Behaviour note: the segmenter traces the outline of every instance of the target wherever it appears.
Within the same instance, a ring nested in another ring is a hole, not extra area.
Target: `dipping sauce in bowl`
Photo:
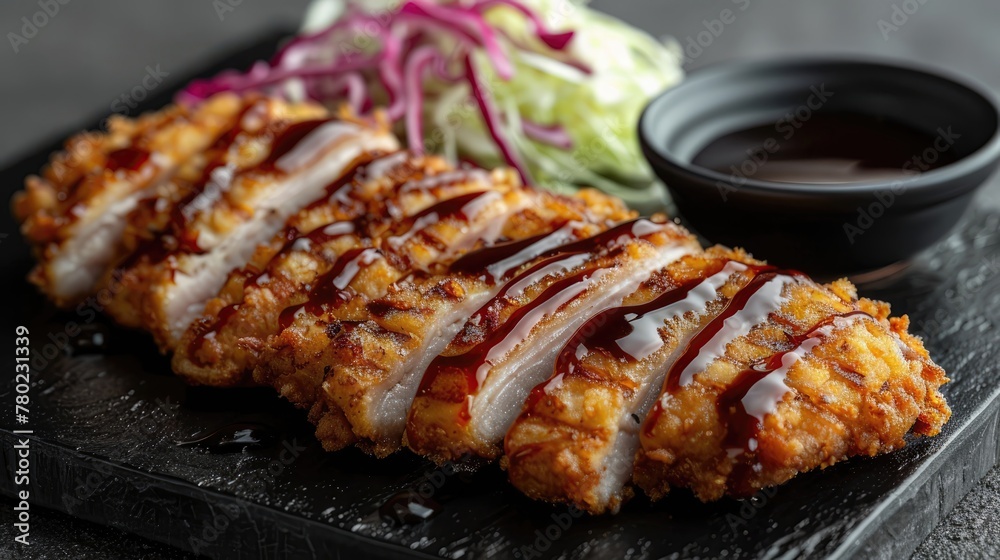
[[[1000,157],[1000,116],[994,94],[979,86],[905,63],[865,60],[803,60],[730,63],[700,70],[650,102],[639,121],[639,137],[643,152],[669,191],[682,221],[709,241],[744,248],[775,265],[793,265],[812,274],[830,277],[868,272],[903,263],[947,234],[963,216],[976,190],[994,170]]]
[[[850,113],[832,114],[815,114],[807,123],[798,123],[791,119],[749,127],[725,134],[706,145],[691,161],[695,165],[736,177],[753,177],[762,181],[798,184],[841,184],[900,179],[944,166],[957,161],[957,154],[950,149],[954,139],[944,137],[939,140],[931,133],[887,119]]]

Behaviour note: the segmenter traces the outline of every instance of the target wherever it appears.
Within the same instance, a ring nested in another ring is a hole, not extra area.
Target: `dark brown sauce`
[[[738,449],[743,453],[731,476],[733,488],[748,494],[749,486],[757,460],[757,438],[763,426],[761,420],[747,411],[744,401],[752,389],[762,380],[781,368],[785,357],[801,348],[804,343],[812,339],[818,343],[827,335],[821,330],[831,325],[839,318],[872,318],[861,310],[829,316],[802,334],[789,337],[789,350],[778,352],[738,374],[734,379],[717,398],[716,405],[721,423],[727,430],[722,444],[725,449]],[[775,394],[771,402],[765,403],[772,408],[781,400]]]
[[[259,287],[258,281],[266,274],[273,272],[273,265],[278,255],[285,255],[296,250],[309,251],[313,244],[320,244],[342,236],[355,234],[356,228],[355,223],[348,221],[343,222],[336,222],[317,228],[305,236],[300,236],[295,228],[289,228],[286,232],[286,243],[268,262],[263,270],[257,271],[246,267],[242,272],[246,277],[244,284],[244,291],[250,287]],[[189,357],[198,365],[206,366],[197,356],[197,351],[201,348],[208,337],[213,336],[224,329],[239,308],[239,302],[227,306],[221,310],[212,323],[190,341],[187,349]]]
[[[147,150],[134,147],[127,147],[110,152],[107,157],[106,168],[112,171],[122,170],[135,171],[142,167],[149,159],[151,155]]]
[[[342,176],[328,184],[324,189],[324,195],[311,202],[305,207],[309,211],[336,202],[344,205],[357,202],[353,196],[355,188],[345,189],[349,184],[352,188],[357,182],[357,177],[364,172],[368,165],[372,164],[375,159],[383,156],[383,152],[377,151],[363,153],[355,159]]]
[[[529,303],[515,310],[509,318],[488,334],[483,341],[464,353],[450,356],[439,356],[434,359],[424,374],[419,392],[425,394],[433,384],[435,378],[449,371],[463,374],[466,379],[467,395],[478,391],[480,375],[487,372],[482,369],[492,367],[491,360],[506,354],[524,341],[536,324],[559,309],[588,288],[607,271],[599,268],[584,270],[553,283]],[[460,413],[461,420],[469,421],[468,400]],[[552,258],[557,259],[571,258],[567,256]],[[518,282],[512,280],[506,287]]]
[[[668,370],[665,378],[663,391],[670,393],[676,392],[681,387],[687,384],[690,379],[685,379],[686,371],[699,356],[702,350],[721,332],[727,328],[727,323],[731,320],[737,324],[748,325],[746,318],[741,318],[753,296],[773,281],[785,282],[804,277],[801,272],[789,270],[780,270],[770,266],[749,266],[748,269],[754,273],[754,277],[736,293],[721,312],[694,335]],[[658,400],[645,421],[643,431],[649,437],[663,411],[661,401]]]
[[[170,208],[170,217],[165,228],[153,237],[142,240],[118,266],[116,270],[125,270],[133,267],[144,260],[151,262],[161,262],[174,250],[178,248],[188,252],[201,252],[196,240],[182,234],[189,222],[189,213],[185,209],[191,205],[205,189],[211,181],[213,171],[223,166],[225,156],[237,139],[245,130],[243,126],[244,117],[258,107],[258,103],[248,103],[236,116],[233,127],[217,138],[207,152],[214,155],[206,164],[198,180],[191,184],[189,191]],[[170,241],[176,243],[177,247],[172,247]],[[188,237],[187,239],[178,239],[178,237]]]
[[[290,124],[277,134],[272,143],[270,152],[267,158],[258,165],[259,169],[270,171],[275,170],[277,161],[290,152],[297,146],[308,136],[318,128],[332,121],[332,119],[317,119],[297,122]]]
[[[501,290],[468,320],[484,327],[497,322],[497,314],[502,310],[504,301],[511,295],[511,291],[529,286],[550,274],[563,272],[584,263],[576,258],[615,248],[627,241],[661,232],[672,226],[641,218],[623,223],[590,237],[557,245],[561,237],[551,233],[482,249],[459,259],[451,270],[460,272],[487,271],[495,264],[505,263],[501,270],[486,273],[494,278],[507,280]],[[517,328],[521,320],[528,314],[539,310],[543,316],[547,313],[550,302],[572,286],[601,273],[590,269],[555,282],[532,301],[514,312],[507,320],[494,330],[480,343],[463,354],[436,357],[425,371],[417,395],[427,395],[437,378],[447,372],[457,372],[465,376],[468,394],[476,392],[479,386],[478,378],[479,370],[486,365],[490,352]],[[513,276],[513,272],[532,259],[537,261],[531,267]],[[468,400],[460,414],[462,420],[468,420]],[[537,243],[538,251],[526,251]],[[566,236],[573,240],[576,236],[566,231]]]
[[[745,309],[751,298],[770,281],[783,276],[794,276],[802,274],[795,271],[780,271],[773,267],[758,266],[749,268],[755,272],[753,279],[737,292],[719,315],[714,318],[698,332],[686,346],[683,352],[672,365],[665,381],[667,390],[674,391],[686,383],[681,378],[684,371],[694,360],[704,346],[726,327],[726,323],[731,319],[741,322],[739,316]]]
[[[592,252],[617,247],[631,240],[639,239],[664,232],[675,227],[672,223],[662,223],[654,222],[645,218],[640,218],[619,224],[593,236],[569,243],[549,250],[541,254],[542,257],[560,253],[581,251]]]
[[[847,184],[866,181],[897,180],[952,163],[958,159],[958,155],[943,138],[893,121],[858,114],[842,113],[824,114],[817,111],[809,120],[792,123],[785,121],[752,127],[727,134],[711,142],[694,157],[692,163],[733,177],[738,182],[746,178],[784,183],[827,184]]]
[[[390,244],[401,245],[421,230],[451,217],[466,221],[470,219],[468,207],[479,199],[497,191],[484,190],[472,192],[441,201],[424,209],[400,222],[387,237]]]
[[[668,224],[660,224],[640,217],[640,219],[624,222],[588,238],[577,240],[570,224],[565,224],[553,232],[519,240],[498,244],[467,253],[455,261],[450,268],[452,272],[466,274],[486,274],[486,280],[491,285],[498,281],[507,280],[519,267],[532,260],[545,258],[555,255],[567,253],[593,252],[598,249],[614,247],[624,241],[642,237],[666,230],[672,226]]]
[[[435,516],[443,511],[443,506],[431,498],[413,490],[404,490],[392,496],[378,508],[380,518],[399,526],[420,524]]]
[[[288,307],[282,311],[279,317],[279,329],[283,331],[293,323],[299,311],[303,310],[310,315],[318,316],[349,301],[354,292],[348,286],[362,269],[374,262],[381,254],[378,249],[361,247],[348,250],[338,258],[331,269],[317,279],[305,302],[301,304]]]
[[[482,274],[489,285],[493,285],[498,281],[508,279],[512,272],[527,262],[552,249],[566,244],[576,239],[573,230],[564,225],[554,231],[527,238],[497,244],[466,253],[454,261],[450,266],[450,272],[462,274]]]
[[[646,303],[608,309],[594,316],[578,329],[567,346],[561,351],[556,363],[556,372],[573,375],[578,370],[583,358],[589,353],[602,352],[623,362],[634,363],[651,354],[663,344],[659,331],[666,319],[673,315],[673,308],[688,297],[691,291],[704,284],[707,279],[722,271],[728,261],[719,261],[706,271],[703,276],[667,291]],[[635,328],[644,325],[651,328]]]
[[[206,340],[217,335],[239,310],[241,306],[240,303],[234,303],[222,308],[218,313],[214,321],[192,339],[189,343],[187,349],[188,355],[195,364],[203,367],[207,365],[198,355],[198,351],[202,348]]]

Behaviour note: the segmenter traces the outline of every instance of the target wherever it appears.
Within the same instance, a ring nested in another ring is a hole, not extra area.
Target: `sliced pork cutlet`
[[[338,361],[339,350],[329,348],[341,329],[350,329],[371,319],[370,305],[381,306],[370,296],[376,286],[382,295],[396,291],[402,286],[425,283],[435,270],[439,272],[462,253],[503,240],[521,238],[549,231],[560,223],[592,216],[593,211],[580,199],[567,199],[521,187],[499,196],[496,190],[459,196],[423,211],[389,232],[380,236],[381,256],[363,267],[347,288],[327,291],[320,282],[304,303],[284,311],[281,334],[270,339],[254,373],[256,381],[274,386],[282,395],[303,408],[309,408],[311,417],[318,422],[327,409],[320,390],[324,377]],[[340,435],[326,437],[328,448],[344,447],[355,439],[349,432],[340,431]],[[630,213],[616,204],[606,206],[613,219]],[[320,427],[321,434],[328,424],[340,428],[328,418]],[[333,306],[329,303],[332,296],[336,296]]]
[[[206,305],[205,314],[186,331],[173,358],[174,370],[195,383],[222,386],[250,384],[257,357],[268,337],[279,333],[279,319],[283,310],[304,303],[310,298],[323,299],[325,294],[340,303],[349,275],[358,274],[360,265],[373,269],[364,276],[380,272],[363,285],[365,297],[374,297],[384,292],[384,283],[394,281],[399,273],[386,263],[373,262],[380,254],[376,238],[393,227],[396,221],[404,221],[455,196],[490,193],[490,198],[520,187],[513,175],[505,172],[490,173],[479,169],[455,170],[438,157],[414,156],[401,152],[380,158],[358,169],[352,179],[334,184],[329,194],[311,204],[291,219],[286,230],[276,238],[284,246],[274,253],[269,245],[261,247],[249,265],[233,272],[220,294]],[[423,253],[409,256],[415,259],[425,259],[430,255]]]
[[[765,487],[784,483],[798,473],[828,466],[855,455],[874,455],[903,447],[905,434],[936,435],[951,413],[938,388],[947,381],[944,372],[932,362],[919,339],[907,333],[908,318],[889,318],[889,304],[857,298],[855,288],[846,279],[822,286],[795,272],[755,266],[753,279],[734,293],[720,313],[689,338],[667,370],[662,391],[639,430],[640,446],[633,475],[635,481],[652,499],[660,499],[673,487],[689,488],[704,502],[725,496],[748,497]]]
[[[532,498],[552,502],[565,502],[595,514],[618,509],[629,496],[634,458],[639,445],[639,426],[658,396],[668,368],[688,339],[718,314],[733,295],[752,279],[754,267],[764,264],[734,250],[713,248],[684,257],[653,274],[640,288],[626,297],[623,306],[609,308],[593,316],[572,335],[561,349],[549,379],[535,386],[505,438],[505,464],[512,484]]]
[[[198,245],[189,238],[178,237],[186,225],[222,193],[219,184],[235,174],[255,167],[280,127],[292,123],[323,118],[328,114],[324,108],[309,104],[286,104],[252,94],[231,125],[207,150],[193,159],[198,163],[183,167],[172,180],[163,182],[144,193],[134,209],[127,214],[122,235],[123,255],[107,270],[98,284],[100,299],[105,312],[122,325],[135,328],[144,327],[143,305],[146,292],[139,290],[126,289],[126,285],[135,285],[143,278],[138,274],[127,274],[134,268],[144,271],[139,265],[153,266],[166,259],[172,248],[179,247],[196,250]]]
[[[440,463],[471,458],[493,460],[502,452],[502,440],[532,388],[550,375],[559,352],[573,332],[601,309],[622,304],[622,299],[639,287],[654,271],[692,253],[702,252],[695,238],[676,225],[640,220],[627,222],[588,239],[569,243],[550,251],[548,255],[510,277],[493,297],[473,313],[445,350],[428,364],[409,414],[406,435],[409,448]]]
[[[205,303],[219,292],[231,271],[247,264],[259,246],[272,240],[292,215],[324,193],[326,187],[378,153],[397,150],[397,142],[384,125],[361,120],[329,118],[298,120],[286,118],[280,102],[268,99],[270,110],[258,115],[257,126],[240,130],[223,160],[209,165],[204,176],[165,212],[169,221],[159,234],[142,243],[110,274],[109,283],[114,297],[105,310],[123,325],[139,325],[152,332],[162,350],[172,350],[187,327],[203,312]]]
[[[73,306],[93,293],[100,277],[123,251],[121,240],[127,215],[147,193],[176,174],[199,165],[198,156],[232,126],[245,102],[233,95],[217,95],[195,108],[174,106],[133,119],[116,116],[109,119],[107,133],[83,133],[68,140],[63,151],[54,155],[41,175],[28,177],[25,190],[16,194],[13,200],[14,213],[22,224],[22,232],[34,249],[39,261],[29,279],[59,306]]]
[[[552,219],[548,227],[536,218],[530,221],[541,225],[541,234],[558,229],[562,233],[557,237],[542,235],[521,250],[492,264],[483,262],[477,253],[459,261],[456,268],[443,276],[423,278],[418,281],[397,283],[386,297],[371,303],[368,307],[372,320],[338,324],[338,334],[327,347],[323,363],[332,366],[324,382],[325,402],[332,412],[327,421],[347,420],[349,429],[361,438],[362,445],[378,455],[391,453],[400,447],[409,409],[424,371],[434,358],[462,328],[467,319],[502,289],[508,274],[516,274],[521,266],[544,257],[546,251],[572,240],[594,234],[594,224],[567,224],[560,229]],[[533,210],[534,215],[546,208],[554,208],[549,217],[565,216],[558,221],[565,223],[566,199],[549,195],[550,203],[537,205]],[[330,448],[338,443],[327,437],[328,433],[347,433],[346,429],[328,429],[321,421],[318,434]],[[643,220],[636,228],[638,232],[648,223],[650,230],[659,229],[660,225]],[[620,229],[627,238],[633,228],[631,224]],[[602,222],[597,229],[607,227]]]

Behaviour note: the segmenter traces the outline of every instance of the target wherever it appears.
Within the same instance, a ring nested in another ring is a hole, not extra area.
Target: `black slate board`
[[[912,441],[905,449],[884,457],[855,459],[821,472],[806,474],[753,500],[701,504],[683,490],[657,505],[638,498],[617,515],[591,518],[528,501],[510,487],[497,467],[470,474],[438,468],[406,453],[379,462],[355,451],[323,454],[301,414],[266,390],[216,390],[188,387],[169,374],[169,365],[143,334],[121,331],[91,312],[56,312],[22,280],[31,262],[10,218],[4,215],[0,232],[11,232],[0,241],[5,306],[2,331],[13,339],[16,324],[30,327],[33,354],[54,356],[33,372],[31,416],[33,476],[30,488],[33,506],[51,508],[212,557],[239,558],[325,556],[362,553],[387,557],[642,558],[673,557],[905,557],[999,458],[1000,382],[994,320],[1000,310],[1000,213],[978,213],[969,217],[955,234],[911,263],[903,273],[863,289],[864,295],[889,300],[897,312],[907,312],[932,353],[954,380],[944,389],[955,414],[939,438]],[[223,455],[175,443],[236,421],[266,425],[274,440]],[[0,438],[4,443],[0,494],[13,496],[13,379],[0,381]],[[441,505],[440,513],[423,523],[403,523],[382,504],[405,491]],[[20,185],[24,174],[38,169],[53,147],[46,147],[0,174],[7,195]],[[277,34],[224,62],[224,66],[241,66],[274,50]],[[71,354],[55,351],[70,322],[86,326],[87,337],[73,337]],[[80,346],[96,332],[107,339],[99,352]],[[168,99],[163,95],[142,109],[154,108]]]

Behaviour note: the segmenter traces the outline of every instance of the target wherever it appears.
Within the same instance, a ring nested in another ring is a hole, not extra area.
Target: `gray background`
[[[15,53],[7,33],[21,33],[24,17],[31,18],[40,8],[37,0],[5,0],[0,3],[0,30],[4,35],[0,57],[0,167],[73,126],[82,126],[113,110],[112,102],[141,83],[149,66],[167,73],[166,81],[175,80],[229,49],[274,27],[296,25],[308,1],[217,0],[239,5],[220,18],[211,1],[70,0]],[[722,60],[813,54],[852,53],[898,57],[938,66],[980,80],[995,91],[1000,91],[1000,32],[1000,0],[596,0],[591,4],[659,35],[672,35],[685,45],[705,28],[705,21],[719,18],[723,9],[733,10],[736,19],[685,65],[690,70]],[[920,558],[1000,557],[1000,469],[994,469],[948,516],[915,554]],[[177,556],[155,545],[49,513],[34,525],[44,525],[43,540],[73,540],[78,558],[108,550],[108,543],[124,557],[168,558]],[[1000,207],[1000,190],[995,177],[980,195],[980,205]],[[895,7],[913,12],[897,30],[880,31],[879,20],[891,23]]]

